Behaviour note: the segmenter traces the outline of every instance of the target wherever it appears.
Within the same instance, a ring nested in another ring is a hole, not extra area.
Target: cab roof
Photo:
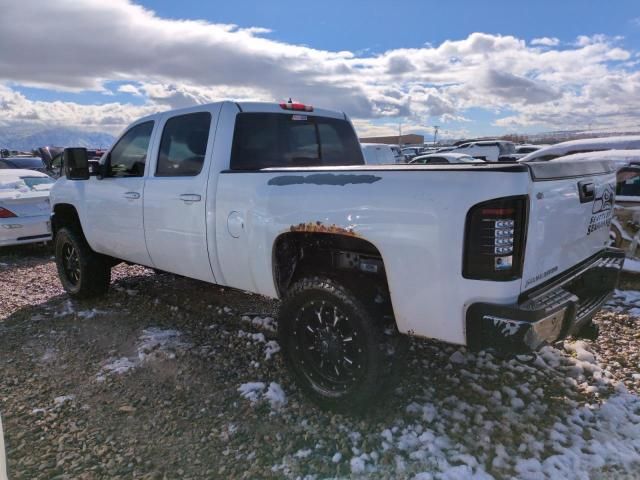
[[[302,115],[327,117],[339,119],[347,119],[346,113],[342,112],[319,108],[312,105],[313,111],[304,111],[288,110],[280,106],[284,102],[241,102],[223,101],[221,102],[216,102],[191,106],[177,109],[173,109],[160,112],[137,119],[134,124],[142,123],[149,120],[153,120],[160,116],[168,113],[178,115],[198,111],[208,107],[217,106],[227,103],[236,105],[239,112],[256,113],[273,113],[296,114]]]

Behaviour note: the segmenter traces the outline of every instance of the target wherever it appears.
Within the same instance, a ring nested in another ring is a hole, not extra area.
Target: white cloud
[[[0,85],[0,126],[7,126],[19,124],[40,124],[48,126],[67,126],[116,133],[129,123],[139,117],[153,113],[159,109],[153,105],[137,106],[115,102],[98,105],[85,105],[72,102],[55,101],[55,102],[29,100],[23,95],[5,86]]]
[[[249,28],[198,21],[167,19],[127,0],[32,0],[28,2],[5,2],[0,20],[0,105],[3,109],[2,122],[52,122],[77,125],[108,125],[120,128],[137,116],[153,111],[225,99],[270,101],[291,98],[346,112],[361,126],[368,122],[372,131],[380,128],[382,118],[394,125],[398,117],[413,125],[467,121],[469,109],[483,109],[498,115],[495,125],[506,128],[537,126],[544,128],[563,128],[597,122],[609,125],[628,124],[638,120],[640,83],[636,52],[620,47],[620,39],[600,35],[582,36],[560,49],[557,37],[535,38],[529,43],[513,36],[472,33],[466,38],[372,54],[368,52],[329,51],[279,42],[263,36],[271,32],[258,26]],[[102,105],[33,101],[15,91],[16,86],[37,86],[56,90],[109,92],[105,85],[112,81],[122,82],[117,92],[135,95],[144,106],[114,102]],[[54,36],[48,29],[30,29],[26,36],[23,27],[32,23],[34,10],[51,24],[74,26],[57,30]],[[94,30],[97,17],[103,27],[99,33]],[[477,127],[466,122],[470,131]]]
[[[118,92],[123,93],[127,93],[139,96],[143,94],[142,93],[138,87],[132,84],[124,84],[120,86],[119,86],[117,90]]]
[[[554,37],[542,37],[538,38],[534,38],[531,42],[532,45],[537,45],[550,47],[554,46],[558,46],[560,44],[560,40],[558,38]]]

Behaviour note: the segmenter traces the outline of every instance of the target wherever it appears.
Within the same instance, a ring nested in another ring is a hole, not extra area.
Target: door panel
[[[143,194],[145,166],[154,126],[154,121],[147,121],[131,127],[114,146],[108,155],[106,161],[110,166],[108,175],[100,180],[94,177],[83,183],[86,205],[83,223],[88,226],[84,231],[93,250],[124,260],[145,265],[152,266],[145,242],[143,224]]]
[[[144,219],[147,248],[156,268],[205,281],[215,282],[209,260],[206,224],[206,191],[211,159],[212,144],[219,107],[214,106],[211,111],[200,111],[172,117],[168,115],[163,118],[162,134],[158,149],[154,154],[153,172],[147,178],[144,191]]]

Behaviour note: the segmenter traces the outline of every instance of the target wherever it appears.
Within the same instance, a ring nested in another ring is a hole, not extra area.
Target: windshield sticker
[[[592,216],[591,216],[587,231],[587,236],[597,230],[610,227],[613,215],[613,205],[615,196],[614,187],[611,183],[597,187],[592,209]]]
[[[305,121],[309,118],[305,115],[292,115],[292,117],[291,117],[293,121]]]

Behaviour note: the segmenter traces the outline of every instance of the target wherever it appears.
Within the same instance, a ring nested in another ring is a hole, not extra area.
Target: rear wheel
[[[394,359],[393,338],[399,336],[397,332],[390,334],[382,322],[375,319],[360,301],[346,288],[334,280],[318,277],[308,277],[300,280],[292,287],[282,305],[279,321],[279,337],[285,359],[299,386],[321,407],[339,411],[356,410],[378,400],[385,391],[387,376]]]
[[[81,233],[65,227],[58,231],[55,238],[55,252],[56,264],[60,280],[64,288],[70,296],[77,298],[87,298],[104,294],[108,289],[110,281],[110,265],[107,258],[93,251],[88,244]]]

